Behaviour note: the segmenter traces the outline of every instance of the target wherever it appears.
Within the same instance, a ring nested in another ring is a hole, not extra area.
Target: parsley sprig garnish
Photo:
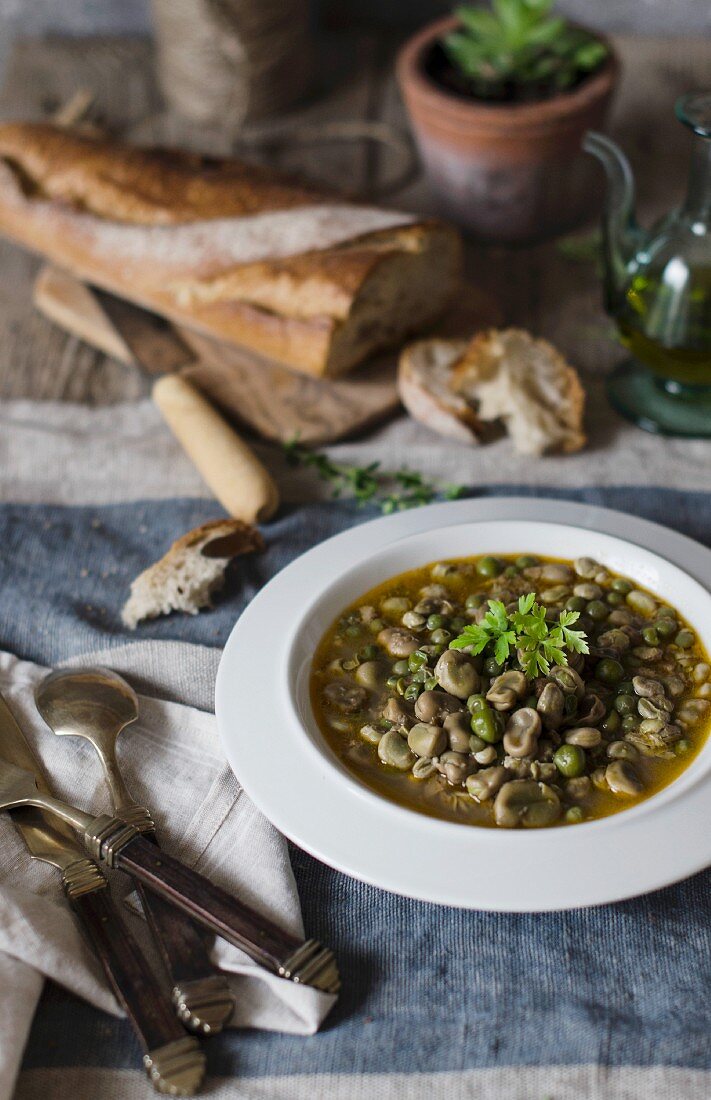
[[[481,654],[488,648],[498,664],[503,665],[513,651],[517,653],[524,672],[529,679],[548,674],[552,665],[568,665],[567,652],[589,653],[585,632],[572,629],[579,618],[579,612],[560,611],[557,623],[549,623],[546,618],[546,610],[536,602],[534,593],[519,597],[517,610],[509,614],[501,600],[488,600],[489,609],[480,622],[467,625],[458,637],[450,641],[450,649],[469,649],[473,655]]]
[[[454,500],[462,494],[463,488],[457,485],[439,484],[426,480],[421,473],[407,469],[383,471],[378,460],[364,466],[334,463],[327,455],[303,446],[296,437],[283,445],[286,458],[290,465],[313,468],[320,478],[331,485],[333,499],[349,495],[361,505],[372,503],[377,504],[384,515],[427,504],[437,499]]]

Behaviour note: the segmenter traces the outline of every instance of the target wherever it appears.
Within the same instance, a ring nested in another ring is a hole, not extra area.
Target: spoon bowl
[[[36,688],[35,701],[39,712],[49,727],[56,735],[83,737],[91,743],[100,757],[115,808],[130,810],[136,806],[123,781],[116,759],[115,750],[116,741],[121,731],[138,718],[138,699],[130,685],[117,673],[102,667],[93,667],[84,669],[74,668],[59,670],[49,674]],[[149,816],[141,807],[142,815]]]
[[[138,702],[135,692],[123,678],[109,669],[98,668],[57,670],[48,675],[37,688],[35,699],[39,712],[56,735],[82,736],[96,744],[114,744],[121,730],[138,718]]]

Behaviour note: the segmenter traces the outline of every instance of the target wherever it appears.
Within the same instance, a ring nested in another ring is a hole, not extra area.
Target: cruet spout
[[[583,149],[599,159],[604,167],[607,179],[607,185],[603,217],[603,255],[608,296],[623,291],[629,276],[629,265],[639,245],[640,232],[635,219],[635,187],[633,174],[627,158],[617,144],[601,133],[588,131],[583,142]]]

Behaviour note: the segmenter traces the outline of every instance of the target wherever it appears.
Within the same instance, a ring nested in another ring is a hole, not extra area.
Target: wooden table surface
[[[225,135],[187,124],[164,112],[153,79],[151,45],[143,39],[56,39],[18,42],[10,60],[0,102],[0,118],[45,118],[81,86],[95,92],[97,118],[117,136],[144,143],[173,142],[211,153],[229,152],[230,141]],[[393,77],[393,42],[363,34],[325,40],[320,52],[322,92],[301,111],[262,128],[259,136],[270,140],[267,148],[249,146],[251,156],[374,195],[404,167],[394,154],[370,143],[294,147],[283,137],[297,127],[347,119],[382,121],[401,129],[407,124]],[[467,243],[466,277],[496,295],[504,323],[520,325],[552,340],[582,371],[605,372],[622,354],[601,307],[599,282],[592,263],[569,258],[555,242],[516,251]],[[674,97],[704,83],[708,76],[709,46],[703,39],[617,38],[623,62],[623,77],[610,129],[627,151],[636,170],[642,223],[666,210],[683,195],[689,148],[689,136],[673,117]],[[138,398],[147,392],[147,382],[137,373],[68,336],[36,313],[31,304],[31,286],[39,261],[10,244],[0,240],[0,398],[52,399],[102,405]],[[424,213],[435,211],[433,200],[422,177],[416,175],[409,184],[387,198],[388,204]]]

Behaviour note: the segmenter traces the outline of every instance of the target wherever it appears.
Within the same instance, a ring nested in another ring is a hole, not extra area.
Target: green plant
[[[548,623],[545,609],[535,602],[535,593],[519,597],[517,610],[509,614],[501,600],[488,600],[489,610],[480,622],[467,625],[458,637],[449,642],[452,649],[469,649],[474,656],[486,652],[502,667],[514,649],[524,672],[529,679],[548,674],[552,665],[568,665],[567,651],[587,654],[589,650],[584,632],[571,629],[580,616],[578,612],[566,611],[560,612],[557,623]]]
[[[471,5],[462,6],[455,11],[461,27],[446,36],[441,42],[451,62],[465,79],[472,93],[485,99],[516,99],[537,98],[571,88],[586,74],[598,68],[608,54],[605,44],[584,29],[572,25],[563,18],[551,15],[554,0],[491,0],[491,10]]]

